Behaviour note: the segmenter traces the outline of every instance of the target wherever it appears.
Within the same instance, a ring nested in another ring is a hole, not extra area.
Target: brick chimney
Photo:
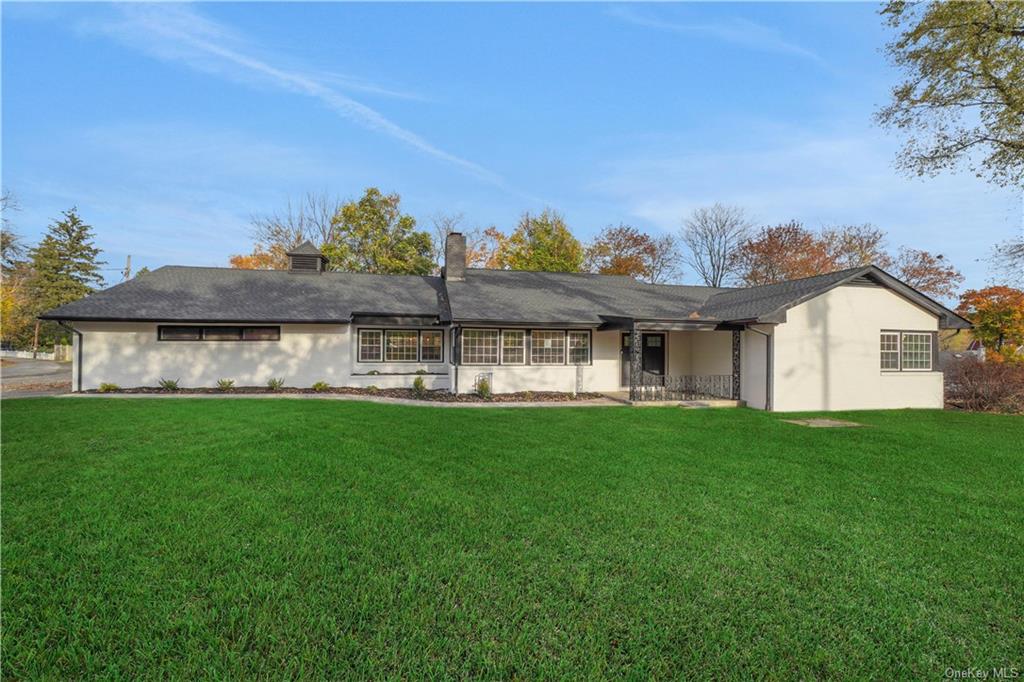
[[[466,261],[466,241],[463,234],[456,232],[452,232],[447,235],[445,242],[445,256],[443,272],[443,276],[446,280],[453,281],[462,281],[465,279]]]

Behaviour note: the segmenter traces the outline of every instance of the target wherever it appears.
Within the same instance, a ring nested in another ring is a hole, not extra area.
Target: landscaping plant
[[[161,378],[158,383],[159,387],[164,390],[170,391],[174,391],[178,390],[179,386],[179,379],[167,379]]]
[[[228,379],[218,379],[217,384],[218,389],[222,391],[229,391],[233,389],[234,385],[234,380]]]
[[[284,386],[284,378],[272,378],[267,381],[267,386],[270,391],[276,392],[281,390]]]

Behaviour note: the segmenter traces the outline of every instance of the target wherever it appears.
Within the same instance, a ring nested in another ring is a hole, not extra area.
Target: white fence
[[[68,345],[56,345],[53,352],[38,352],[19,350],[0,350],[0,358],[8,358],[39,359],[64,362],[72,360],[72,346]]]

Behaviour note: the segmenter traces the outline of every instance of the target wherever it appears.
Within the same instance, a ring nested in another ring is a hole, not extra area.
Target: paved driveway
[[[62,394],[71,391],[71,363],[63,363],[46,360],[4,358],[0,360],[0,391],[7,398]]]

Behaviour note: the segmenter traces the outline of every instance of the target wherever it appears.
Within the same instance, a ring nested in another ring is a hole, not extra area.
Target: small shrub
[[[1017,413],[1024,412],[1024,365],[1017,363],[999,362],[964,359],[948,367],[945,372],[945,383],[946,401],[952,406],[967,410]]]
[[[426,375],[427,373],[428,372],[424,369],[418,369],[415,373],[415,374],[420,375]]]
[[[370,385],[366,387],[366,391],[370,394],[375,394],[379,392],[379,388],[375,385]]]
[[[366,373],[371,376],[376,376],[380,374],[381,373],[377,370],[370,370],[370,371]]]
[[[217,379],[217,385],[218,389],[222,391],[229,391],[233,389],[234,385],[234,380],[228,379]]]
[[[523,393],[523,397],[525,401],[533,401],[535,397],[534,393],[532,390],[528,390]]]
[[[481,398],[487,400],[492,396],[490,381],[486,378],[480,378],[477,383],[476,388],[476,392]]]
[[[312,385],[312,389],[316,392],[326,392],[330,390],[331,386],[326,382],[322,381],[318,381]]]
[[[275,392],[279,391],[283,388],[284,384],[284,378],[272,378],[267,381],[267,386],[271,391]]]
[[[417,376],[414,381],[412,387],[413,393],[416,398],[423,399],[426,395],[427,392],[424,380],[422,376]]]
[[[117,384],[104,382],[99,385],[98,391],[101,393],[107,393],[116,392],[120,390],[120,388]]]
[[[179,379],[167,379],[161,378],[158,383],[159,387],[164,390],[170,391],[174,391],[178,390],[179,386]]]

